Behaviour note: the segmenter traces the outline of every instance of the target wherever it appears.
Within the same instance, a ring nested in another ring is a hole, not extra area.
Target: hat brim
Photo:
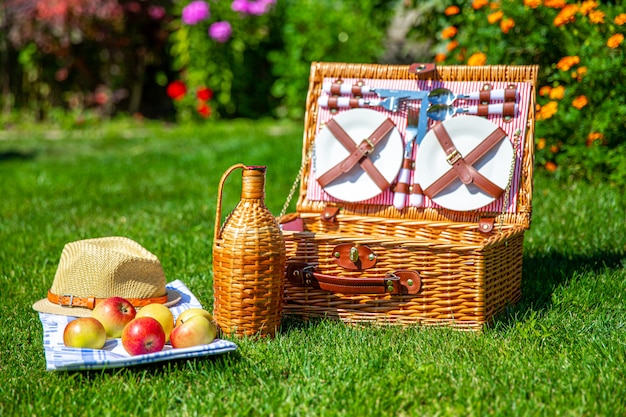
[[[44,298],[34,303],[32,307],[34,310],[45,313],[77,317],[90,317],[92,313],[92,310],[87,308],[62,306],[51,302],[46,298]],[[172,307],[182,300],[182,296],[178,291],[168,288],[167,290],[168,301],[164,305],[168,307]]]

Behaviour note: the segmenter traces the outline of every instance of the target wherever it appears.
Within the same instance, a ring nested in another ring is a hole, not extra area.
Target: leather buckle
[[[366,157],[374,151],[375,147],[374,143],[368,138],[364,138],[360,145],[367,144],[368,148],[368,149],[363,150],[359,145],[359,149],[361,152],[362,157]]]
[[[73,304],[73,300],[74,296],[71,294],[63,294],[60,298],[59,296],[58,304],[61,306],[74,307]],[[63,304],[63,300],[67,297],[69,297],[69,304]]]
[[[462,158],[462,156],[458,150],[454,149],[446,158],[447,162],[451,165],[453,165],[457,162]]]

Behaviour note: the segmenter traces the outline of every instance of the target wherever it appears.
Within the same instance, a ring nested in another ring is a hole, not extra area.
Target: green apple
[[[172,347],[177,348],[183,348],[207,344],[211,343],[215,338],[217,334],[217,328],[214,322],[209,320],[204,315],[196,315],[191,317],[173,329],[170,336]]]
[[[82,348],[101,349],[104,345],[106,341],[106,332],[104,327],[97,319],[90,317],[82,317],[74,320],[67,324],[64,330],[63,336],[64,344],[69,347]]]
[[[153,303],[145,306],[137,310],[136,318],[141,317],[151,317],[157,320],[162,326],[165,333],[166,339],[166,343],[169,341],[171,332],[174,327],[174,318],[172,313],[168,307],[162,304]]]

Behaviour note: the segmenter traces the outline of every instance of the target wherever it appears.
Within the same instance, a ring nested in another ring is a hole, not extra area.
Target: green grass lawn
[[[536,176],[532,226],[525,238],[522,301],[499,316],[493,326],[478,334],[445,329],[349,327],[337,322],[285,320],[278,336],[272,340],[236,340],[240,349],[227,355],[138,367],[87,372],[46,372],[40,321],[30,304],[43,297],[52,282],[63,245],[74,240],[118,234],[136,240],[161,258],[168,280],[181,279],[209,310],[212,306],[211,255],[217,188],[222,172],[235,163],[267,165],[267,206],[278,215],[300,165],[302,127],[295,122],[229,121],[198,127],[178,127],[124,120],[97,127],[66,131],[38,127],[0,131],[0,416],[52,415],[83,416],[119,415],[218,416],[249,415],[298,416],[413,416],[420,415],[481,416],[485,415],[538,416],[626,415],[626,213],[617,191],[604,184],[557,182],[540,173]],[[240,185],[235,177],[226,182],[223,212],[227,214],[239,199]]]

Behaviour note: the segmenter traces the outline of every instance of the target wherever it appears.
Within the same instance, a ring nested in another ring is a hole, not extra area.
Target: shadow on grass
[[[31,160],[36,156],[36,152],[26,152],[10,150],[0,152],[0,162],[8,161],[13,160]]]
[[[508,308],[503,312],[496,316],[493,324],[499,328],[508,328],[515,325],[516,321],[531,312],[544,313],[551,309],[553,302],[553,295],[560,288],[567,286],[572,277],[581,274],[599,272],[606,269],[616,269],[621,268],[625,259],[624,254],[614,253],[597,253],[586,256],[582,255],[568,255],[556,252],[549,252],[529,255],[525,255],[523,259],[522,282],[522,298],[517,304]]]

